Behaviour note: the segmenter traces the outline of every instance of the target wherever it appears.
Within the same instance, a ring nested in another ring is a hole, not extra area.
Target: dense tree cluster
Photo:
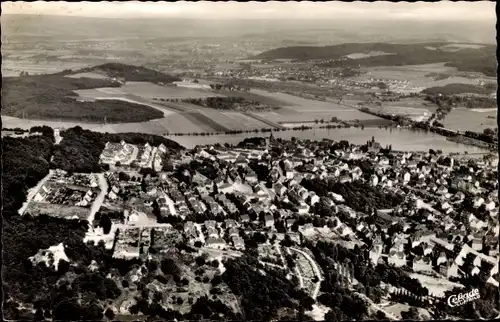
[[[233,311],[219,300],[212,300],[207,297],[208,296],[204,296],[197,299],[197,300],[193,305],[191,309],[190,313],[184,316],[185,319],[190,320],[197,320],[195,321],[206,319],[218,321],[223,320],[241,320],[241,316],[233,313]]]
[[[51,127],[43,125],[41,126],[35,126],[31,128],[30,128],[29,132],[32,133],[40,133],[44,136],[51,138],[52,141],[54,141],[54,131]]]
[[[32,217],[28,215],[21,216],[4,217],[3,228],[3,277],[8,283],[3,286],[7,297],[15,298],[26,302],[30,302],[47,292],[51,288],[62,272],[54,274],[51,269],[41,265],[34,266],[29,262],[28,258],[35,255],[41,249],[45,249],[63,243],[67,245],[81,244],[87,230],[87,221],[69,220],[45,216]],[[68,257],[73,254],[68,250]]]
[[[4,217],[13,215],[17,216],[17,211],[22,205],[26,197],[28,188],[35,186],[39,181],[49,173],[49,164],[52,153],[53,145],[52,139],[46,136],[33,136],[24,138],[16,138],[8,137],[2,138],[2,191],[3,209],[2,214]]]
[[[214,97],[191,99],[183,99],[183,101],[192,104],[205,107],[221,110],[239,110],[243,111],[256,110],[266,110],[273,107],[264,105],[257,101],[252,101],[242,97],[228,96],[230,97]]]
[[[257,261],[255,257],[246,256],[236,259],[231,259],[225,264],[226,270],[222,276],[222,280],[227,284],[235,295],[242,297],[242,307],[246,320],[269,320],[276,317],[277,309],[284,307],[299,309],[299,301],[306,302],[307,296],[296,289],[296,285],[286,279],[284,272],[270,269],[264,269]]]
[[[403,202],[402,198],[394,193],[384,192],[359,181],[343,183],[332,180],[323,180],[316,178],[312,179],[306,179],[302,180],[301,185],[307,189],[314,192],[319,196],[327,196],[329,191],[337,194],[342,195],[345,200],[345,204],[358,211],[364,211],[368,205],[368,207],[378,209],[384,209],[393,208]]]
[[[135,66],[119,63],[105,63],[105,64],[83,69],[74,73],[82,72],[103,71],[110,77],[119,78],[125,81],[149,82],[154,83],[171,83],[175,81],[180,81],[181,79],[177,77],[160,72],[141,66]]]
[[[481,96],[468,96],[448,94],[439,95],[433,91],[424,97],[425,100],[437,105],[439,108],[444,109],[445,113],[451,111],[451,107],[458,106],[464,106],[467,108],[493,108],[497,106],[496,99],[491,97]]]
[[[450,95],[467,93],[482,94],[490,94],[492,90],[478,85],[469,84],[455,83],[450,83],[452,84],[447,84],[443,86],[432,87],[424,89],[421,93],[432,95],[439,95],[437,94],[446,95]]]
[[[207,160],[204,160],[201,162],[197,160],[194,160],[190,162],[188,170],[193,173],[197,171],[204,176],[211,180],[215,180],[217,177],[219,172],[217,168],[215,167],[213,163]],[[180,166],[179,170],[180,169],[184,170],[184,168]]]
[[[252,137],[250,138],[245,138],[243,141],[239,142],[237,146],[241,148],[245,148],[262,147],[266,145],[266,139],[261,137]]]

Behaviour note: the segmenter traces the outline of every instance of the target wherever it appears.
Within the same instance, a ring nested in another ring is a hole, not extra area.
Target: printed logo
[[[450,307],[454,307],[463,305],[467,303],[480,298],[479,291],[478,289],[473,289],[473,290],[467,293],[461,293],[457,295],[453,295],[448,298],[447,302]]]

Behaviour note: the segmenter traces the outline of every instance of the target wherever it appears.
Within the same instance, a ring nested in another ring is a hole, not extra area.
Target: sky
[[[135,1],[119,2],[45,2],[41,1],[29,2],[15,1],[17,2],[4,1],[1,5],[3,14],[32,14],[116,18],[189,18],[198,19],[202,18],[217,19],[362,19],[368,18],[386,20],[401,19],[405,20],[482,21],[496,21],[495,2],[486,1],[468,2],[458,2],[444,1],[435,3],[417,2],[413,3],[403,2],[396,3],[381,1],[371,3],[358,1],[349,3],[337,1],[323,2],[278,2],[274,1],[264,2],[187,2],[183,1],[175,2],[139,2]]]

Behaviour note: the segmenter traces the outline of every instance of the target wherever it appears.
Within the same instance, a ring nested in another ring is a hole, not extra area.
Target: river
[[[346,140],[350,143],[357,144],[364,144],[373,137],[384,147],[391,144],[393,150],[406,151],[427,151],[431,148],[435,150],[441,150],[445,153],[462,153],[466,151],[469,153],[484,153],[489,151],[478,147],[456,143],[449,141],[443,136],[438,135],[434,133],[428,133],[421,131],[413,131],[406,129],[391,129],[369,128],[362,129],[350,127],[352,128],[332,129],[316,129],[301,131],[287,131],[273,132],[274,138],[290,139],[294,137],[298,138],[315,140],[330,139],[338,141],[342,140]],[[249,137],[269,137],[270,133],[245,133],[230,135],[198,136],[167,136],[171,139],[188,148],[192,148],[198,145],[214,144],[218,143],[236,144]]]

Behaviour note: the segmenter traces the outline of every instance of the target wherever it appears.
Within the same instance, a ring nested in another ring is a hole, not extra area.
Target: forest
[[[242,297],[242,301],[241,305],[244,312],[244,316],[245,320],[270,320],[276,317],[277,312],[279,308],[286,307],[298,310],[310,310],[315,301],[301,291],[297,290],[296,285],[289,281],[281,271],[264,268],[265,274],[260,273],[258,268],[262,266],[257,260],[255,256],[244,255],[243,257],[236,259],[229,259],[225,265],[227,269],[222,276],[222,281],[226,283],[235,295]]]
[[[228,97],[210,97],[203,99],[200,98],[196,99],[183,99],[182,101],[192,104],[205,107],[221,110],[250,111],[255,110],[257,111],[266,110],[271,108],[275,109],[278,107],[271,107],[260,103],[255,101],[248,100],[242,97],[232,96]]]
[[[111,123],[134,122],[141,122],[163,117],[163,113],[157,109],[147,106],[119,100],[77,101],[78,95],[73,91],[84,89],[90,89],[106,87],[120,87],[121,83],[111,80],[87,78],[71,78],[58,74],[32,75],[16,77],[4,77],[2,92],[2,114],[22,118],[69,120],[100,123],[106,121]]]
[[[477,85],[456,83],[451,83],[453,84],[448,84],[443,86],[433,87],[427,88],[422,91],[422,93],[430,95],[436,95],[440,94],[444,95],[465,94],[471,93],[474,94],[491,94],[495,89],[488,88],[481,86]]]
[[[175,76],[170,75],[154,70],[141,66],[136,66],[119,63],[106,63],[104,64],[79,70],[78,71],[70,72],[72,74],[86,72],[104,72],[109,77],[122,79],[125,81],[148,82],[157,84],[160,83],[171,83],[175,81],[181,81],[181,79]]]
[[[482,72],[487,76],[496,77],[496,50],[495,46],[487,45],[477,49],[466,48],[455,51],[446,50],[439,48],[448,44],[446,43],[393,44],[385,43],[364,43],[360,44],[348,43],[330,46],[316,47],[311,46],[291,47],[283,47],[264,52],[250,59],[272,59],[329,60],[329,61],[317,64],[322,67],[342,67],[363,66],[367,67],[384,66],[392,66],[415,65],[439,63],[445,62],[446,66],[455,67],[460,71],[469,72]],[[374,56],[358,59],[339,59],[352,53],[369,52],[371,51],[379,51],[391,54],[389,55]],[[430,50],[425,47],[433,47],[437,50]]]
[[[2,214],[4,218],[14,216],[18,216],[17,211],[22,206],[29,188],[36,185],[40,180],[48,174],[50,165],[50,160],[53,149],[53,137],[42,135],[40,136],[31,136],[24,138],[16,138],[8,137],[2,138],[2,157],[3,161],[2,176],[2,191],[3,209]]]

